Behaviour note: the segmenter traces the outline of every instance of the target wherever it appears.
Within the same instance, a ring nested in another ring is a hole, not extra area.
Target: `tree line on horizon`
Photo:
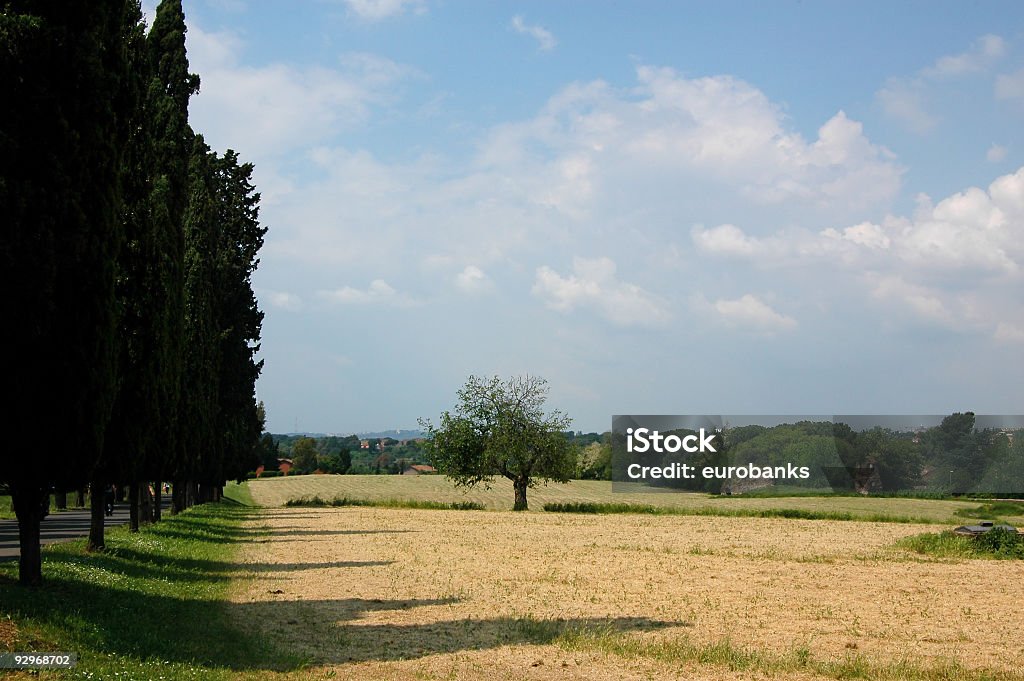
[[[173,482],[172,513],[219,497],[224,483],[252,469],[265,416],[255,398],[255,383],[263,364],[256,359],[263,317],[250,284],[266,230],[259,222],[259,196],[252,183],[253,165],[241,162],[236,152],[215,153],[188,123],[189,99],[199,90],[199,77],[189,72],[182,0],[162,0],[151,27],[146,26],[138,0],[100,0],[88,3],[50,3],[37,0],[9,0],[0,11],[0,89],[6,102],[0,109],[0,214],[5,222],[0,247],[0,274],[3,278],[7,394],[13,398],[5,430],[10,436],[0,482],[8,487],[18,521],[21,547],[20,582],[41,583],[40,525],[50,495],[91,488],[90,551],[104,547],[104,492],[112,485],[128,487],[132,528],[160,518],[161,481]]]
[[[264,433],[257,448],[259,463],[264,469],[259,477],[275,477],[280,461],[287,459],[292,463],[288,475],[306,474],[318,471],[327,474],[372,475],[390,475],[401,474],[414,464],[432,464],[431,452],[425,437],[400,440],[389,437],[376,438],[372,437],[325,435],[276,434]],[[565,439],[575,445],[578,456],[576,468],[571,477],[575,479],[611,479],[610,449],[601,444],[609,439],[607,434],[567,431],[562,434]],[[248,478],[256,477],[255,471],[250,471]]]

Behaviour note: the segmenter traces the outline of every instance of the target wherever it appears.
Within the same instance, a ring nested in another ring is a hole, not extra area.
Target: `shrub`
[[[912,536],[899,541],[897,546],[922,554],[945,558],[1017,559],[1024,559],[1024,538],[1013,531],[997,528],[976,537],[958,536],[952,532],[928,533]]]
[[[1024,538],[1015,531],[997,527],[984,534],[974,538],[977,552],[990,554],[995,558],[1024,559]]]

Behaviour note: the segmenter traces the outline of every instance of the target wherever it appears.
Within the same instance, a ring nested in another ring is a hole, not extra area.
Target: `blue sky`
[[[266,403],[271,431],[348,432],[410,427],[452,405],[468,374],[538,374],[550,380],[550,403],[573,415],[578,430],[606,430],[615,413],[872,413],[1024,413],[1024,299],[1024,6],[1017,2],[773,3],[462,2],[433,0],[328,0],[288,3],[213,0],[186,3],[191,64],[204,83],[190,110],[193,125],[217,149],[234,148],[254,164],[268,236],[254,284],[266,315],[258,396]]]

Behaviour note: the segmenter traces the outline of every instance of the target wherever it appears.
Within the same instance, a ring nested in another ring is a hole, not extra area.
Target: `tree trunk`
[[[129,519],[129,532],[138,532],[139,528],[139,483],[135,482],[128,487]]]
[[[78,508],[85,508],[85,488],[81,488],[76,491],[76,497],[75,506]]]
[[[172,503],[171,512],[173,516],[185,510],[186,506],[186,483],[182,480],[178,479],[173,482],[172,495]]]
[[[520,477],[513,480],[515,495],[514,511],[523,511],[528,510],[527,497],[528,478]]]
[[[186,484],[186,507],[194,507],[198,502],[198,495],[199,487],[197,482],[189,480]]]
[[[19,582],[26,586],[36,586],[42,583],[41,565],[40,524],[43,518],[43,496],[45,492],[39,485],[12,485],[12,506],[18,520],[20,553],[19,564]]]
[[[163,481],[157,480],[154,487],[153,521],[158,523],[161,519],[162,511],[162,491]]]
[[[67,510],[67,495],[66,491],[59,491],[54,494],[55,501],[55,505],[58,510]]]
[[[140,483],[139,495],[139,521],[140,525],[147,525],[153,523],[153,504],[152,502],[153,496],[148,482]]]
[[[87,551],[102,551],[105,547],[104,531],[105,527],[106,493],[106,485],[94,479],[90,485],[90,508],[91,512],[90,521],[90,529],[87,547]]]

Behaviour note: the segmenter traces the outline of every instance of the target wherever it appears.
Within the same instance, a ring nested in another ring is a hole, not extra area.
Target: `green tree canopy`
[[[294,443],[292,451],[292,461],[295,468],[299,473],[310,473],[316,470],[318,465],[318,454],[316,446],[316,440],[309,437],[303,437]]]
[[[534,376],[514,377],[507,380],[470,376],[462,389],[458,391],[458,403],[452,412],[444,412],[437,427],[427,420],[419,420],[429,438],[429,454],[434,466],[461,486],[471,486],[482,482],[486,484],[499,475],[513,481],[515,496],[514,510],[527,510],[527,489],[542,481],[567,482],[574,472],[577,459],[576,449],[563,434],[571,426],[571,418],[557,410],[546,413],[544,408],[548,393],[547,380]]]

